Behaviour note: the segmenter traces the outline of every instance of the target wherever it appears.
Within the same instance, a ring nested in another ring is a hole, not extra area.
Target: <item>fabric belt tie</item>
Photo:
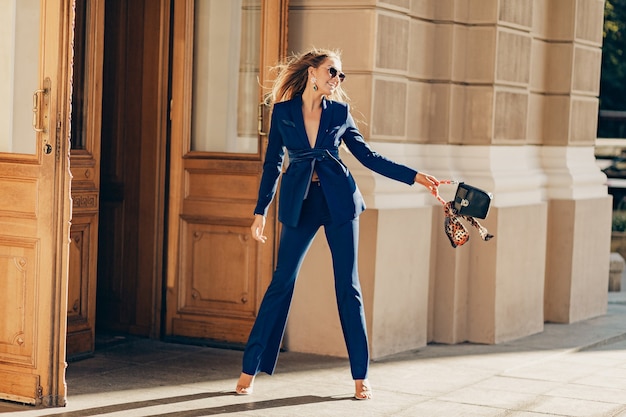
[[[289,160],[290,164],[308,161],[311,166],[308,184],[303,198],[306,199],[308,195],[316,161],[322,161],[328,159],[336,163],[345,173],[346,169],[339,159],[339,153],[338,149],[333,149],[311,148],[313,149],[293,150],[288,150]]]

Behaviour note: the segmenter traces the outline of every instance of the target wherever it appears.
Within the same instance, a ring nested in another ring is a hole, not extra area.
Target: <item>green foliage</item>
[[[602,66],[600,85],[600,110],[615,110],[626,111],[626,0],[606,0],[603,33]],[[598,137],[622,137],[624,132],[623,122],[617,124],[605,123],[601,122],[598,127]]]
[[[626,231],[626,214],[623,213],[625,212],[614,212],[612,220],[612,231],[622,232]]]
[[[624,32],[626,29],[626,0],[606,0],[605,7],[605,17],[603,33],[603,49],[602,66],[601,89],[601,108],[613,110],[626,110],[626,100],[624,100],[626,67],[626,61],[624,60],[625,46]]]

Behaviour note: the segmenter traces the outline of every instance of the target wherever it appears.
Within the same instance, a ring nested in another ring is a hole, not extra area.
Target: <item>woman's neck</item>
[[[313,88],[306,88],[302,95],[303,110],[308,111],[314,111],[320,108],[323,96],[321,93],[313,91]]]

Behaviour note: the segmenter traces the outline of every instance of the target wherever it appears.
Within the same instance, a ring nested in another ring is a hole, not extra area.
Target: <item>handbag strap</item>
[[[439,195],[439,191],[437,186],[435,189],[431,191],[431,193],[441,204],[445,206],[447,202]],[[455,185],[459,184],[459,181],[453,180],[439,180],[439,185]]]

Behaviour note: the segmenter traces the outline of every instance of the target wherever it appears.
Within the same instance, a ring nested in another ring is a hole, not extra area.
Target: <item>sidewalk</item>
[[[81,417],[90,416],[152,416],[185,417],[220,415],[289,417],[326,416],[397,416],[401,417],[500,416],[538,417],[553,416],[626,416],[626,291],[609,294],[608,313],[604,316],[568,325],[546,324],[544,332],[507,343],[496,345],[432,345],[373,363],[370,372],[375,398],[369,401],[353,401],[353,384],[350,378],[347,360],[286,352],[281,354],[275,376],[259,375],[252,396],[235,396],[233,390],[240,368],[241,352],[237,351],[167,343],[142,339],[131,339],[97,351],[95,357],[70,364],[67,373],[69,399],[67,408],[36,409],[0,402],[0,415]]]

